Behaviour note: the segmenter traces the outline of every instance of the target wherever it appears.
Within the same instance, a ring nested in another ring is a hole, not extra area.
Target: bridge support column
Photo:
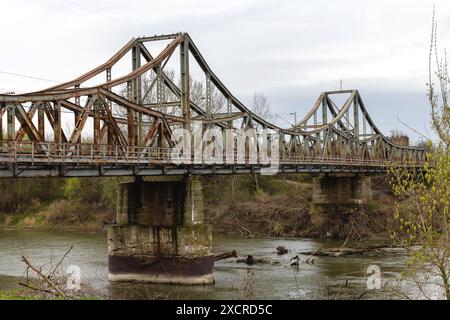
[[[311,209],[311,221],[317,225],[321,225],[327,220],[327,214],[331,214],[347,212],[362,204],[365,204],[372,200],[371,180],[370,177],[353,174],[325,174],[313,178],[313,199]]]
[[[203,198],[201,182],[198,178],[139,177],[135,180],[121,183],[118,197],[117,216],[117,224],[108,227],[109,279],[113,281],[144,281],[158,283],[189,284],[209,284],[214,282],[213,272],[214,262],[214,257],[211,251],[212,245],[212,234],[210,226],[203,223]]]

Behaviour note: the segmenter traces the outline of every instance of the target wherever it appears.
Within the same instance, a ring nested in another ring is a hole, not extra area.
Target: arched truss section
[[[132,39],[105,63],[73,80],[40,91],[16,95],[0,95],[0,138],[2,151],[4,145],[25,146],[28,140],[32,142],[32,152],[39,154],[57,153],[69,157],[87,151],[83,145],[89,145],[90,152],[103,148],[102,156],[117,154],[125,156],[128,161],[141,148],[160,148],[157,152],[175,146],[173,130],[180,128],[192,130],[194,123],[202,122],[202,130],[211,129],[220,138],[204,143],[225,146],[225,129],[231,129],[235,138],[239,129],[254,128],[256,136],[251,139],[257,140],[262,138],[261,129],[266,129],[279,135],[280,159],[286,163],[317,161],[321,159],[346,159],[350,161],[403,161],[410,160],[417,163],[425,161],[425,150],[415,147],[395,145],[381,133],[370,117],[357,90],[325,92],[320,95],[313,107],[300,121],[290,128],[282,128],[254,113],[234,96],[211,69],[195,44],[187,33],[165,35]],[[195,101],[191,96],[191,81],[190,66],[193,62],[197,64],[205,81],[204,99]],[[122,60],[131,55],[131,72],[113,79],[113,69]],[[179,83],[168,75],[165,68],[170,60],[177,60]],[[62,128],[62,113],[72,113],[73,124],[69,131]],[[165,41],[165,46],[153,57],[146,44]],[[214,90],[226,101],[220,110],[215,108],[212,96]],[[85,84],[104,74],[104,80],[94,86]],[[144,75],[153,74],[151,83],[143,86]],[[89,129],[91,137],[82,141],[83,132]],[[342,104],[336,102],[336,97],[345,98]],[[3,126],[6,121],[6,137]]]

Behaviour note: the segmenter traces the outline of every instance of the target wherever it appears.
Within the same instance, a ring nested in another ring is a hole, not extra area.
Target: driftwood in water
[[[324,256],[337,257],[351,255],[363,254],[364,250],[362,249],[339,248],[338,248],[332,248],[328,249],[321,249],[314,251],[309,251],[300,253],[304,255],[317,256]]]
[[[274,265],[276,264],[280,264],[280,262],[278,259],[271,257],[253,257],[252,255],[248,255],[244,260],[244,258],[238,259],[235,261],[238,263],[246,263],[247,265],[260,264],[270,264]]]
[[[29,289],[31,289],[35,291],[46,293],[52,294],[56,294],[53,291],[45,289],[35,287],[29,284],[23,283],[24,282],[19,282],[18,284]]]
[[[300,260],[297,254],[295,257],[291,258],[289,265],[292,266],[299,266],[299,262]]]
[[[220,260],[234,257],[235,258],[237,257],[237,253],[236,250],[234,250],[230,252],[226,252],[221,254],[215,255],[214,259],[216,260],[214,261],[218,261]]]
[[[46,276],[39,270],[29,262],[27,258],[23,255],[22,256],[22,261],[40,277],[46,283],[53,289],[55,290],[54,294],[58,296],[60,296],[64,298],[67,298],[66,294],[62,292],[60,288],[48,277]]]
[[[363,248],[335,248],[321,249],[314,251],[301,252],[302,255],[316,256],[333,257],[337,257],[353,255],[360,255],[381,254],[379,253],[388,254],[404,254],[408,252],[408,249],[403,247],[374,246],[370,246]]]
[[[276,247],[276,250],[278,255],[282,255],[288,253],[288,250],[283,246],[280,246]]]
[[[245,263],[249,265],[252,265],[256,263],[255,259],[252,255],[248,255],[245,260]]]
[[[314,260],[313,256],[310,255],[306,260],[305,263],[310,264],[314,264],[315,258]]]

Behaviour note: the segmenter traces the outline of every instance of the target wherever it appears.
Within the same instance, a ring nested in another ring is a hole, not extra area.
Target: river
[[[368,289],[366,270],[369,265],[376,265],[380,268],[383,281],[394,282],[405,266],[406,257],[397,255],[376,255],[372,256],[356,255],[341,257],[317,257],[313,264],[300,263],[298,268],[286,266],[290,258],[301,252],[330,247],[341,247],[344,241],[327,240],[297,239],[290,240],[265,238],[261,239],[250,239],[233,236],[214,235],[214,253],[221,253],[235,249],[240,257],[248,255],[270,257],[283,260],[280,265],[260,264],[249,266],[231,259],[218,261],[215,267],[215,285],[193,286],[128,283],[112,283],[107,280],[107,258],[106,233],[68,230],[46,230],[24,229],[22,230],[0,230],[0,290],[16,289],[19,278],[25,274],[25,266],[21,259],[21,254],[25,255],[33,264],[39,266],[51,263],[56,264],[72,244],[73,248],[64,261],[65,265],[78,265],[81,270],[82,283],[94,288],[107,298],[130,299],[162,298],[167,299],[238,299],[243,298],[266,299],[357,299],[390,298],[394,297],[391,290]],[[276,255],[275,248],[281,245],[290,250],[288,254],[281,256]],[[307,256],[300,256],[302,260],[306,260]],[[356,244],[349,242],[346,247]],[[407,287],[403,290],[412,289]]]

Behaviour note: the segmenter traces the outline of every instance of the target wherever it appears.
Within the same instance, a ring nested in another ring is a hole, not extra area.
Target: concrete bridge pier
[[[211,251],[212,245],[212,234],[210,225],[204,225],[203,212],[203,198],[201,181],[195,177],[137,177],[121,183],[118,197],[117,216],[117,224],[108,227],[109,281],[142,281],[158,283],[187,284],[209,284],[214,282],[213,270],[214,264],[214,257]]]
[[[366,204],[372,200],[372,196],[371,181],[370,177],[354,174],[323,174],[313,178],[313,196],[311,210],[311,221],[317,225],[321,225],[327,220],[327,214],[333,214],[347,212],[357,207],[362,204]]]

